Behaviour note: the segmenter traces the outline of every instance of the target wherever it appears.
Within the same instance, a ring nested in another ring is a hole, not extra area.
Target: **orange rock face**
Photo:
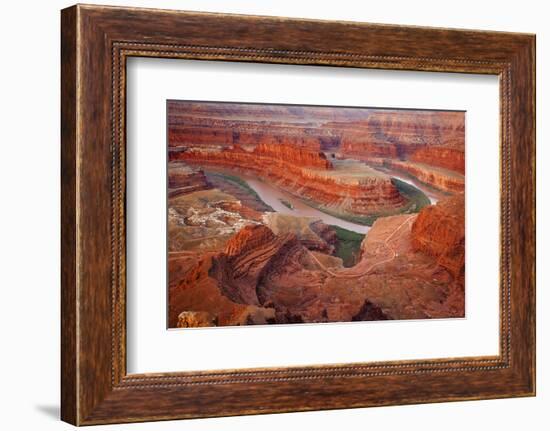
[[[398,151],[397,146],[386,143],[379,143],[367,136],[358,135],[360,136],[344,136],[340,148],[341,154],[345,154],[347,156],[356,157],[360,159],[367,156],[370,157],[381,157],[398,158]]]
[[[237,303],[232,301],[221,292],[215,280],[209,277],[208,272],[212,263],[210,254],[181,255],[173,254],[169,259],[169,270],[171,275],[169,286],[169,327],[228,326],[250,324],[264,324],[274,317],[273,310],[256,307],[252,305]]]
[[[209,189],[211,186],[208,182],[202,170],[198,169],[194,169],[184,163],[171,163],[168,172],[168,180],[169,196],[174,196],[191,193],[196,191]]]
[[[464,194],[462,193],[441,201],[435,205],[427,207],[421,211],[412,227],[412,240],[413,248],[435,257],[438,263],[452,273],[454,277],[464,276],[465,258],[465,227],[464,204]]]
[[[460,173],[464,176],[465,170],[465,156],[464,149],[439,147],[435,146],[433,147],[426,147],[420,148],[413,153],[410,158],[411,161],[444,168]]]
[[[439,230],[439,234],[448,236],[449,242],[436,241],[431,235],[429,241],[422,240],[425,231],[422,224],[436,216],[425,209],[426,214],[395,216],[378,219],[364,241],[360,261],[354,267],[344,268],[341,263],[318,251],[310,251],[294,233],[275,234],[264,225],[245,226],[228,240],[223,250],[205,254],[173,254],[170,260],[171,325],[189,326],[195,317],[197,325],[235,325],[259,323],[280,323],[460,317],[464,315],[464,280],[454,256],[460,255],[460,240],[454,230],[460,227],[449,219],[446,228]],[[204,312],[198,316],[181,315],[182,311]],[[443,212],[448,216],[448,208]]]
[[[430,185],[440,190],[453,193],[459,193],[464,191],[465,181],[464,176],[452,171],[435,167],[429,165],[404,161],[385,160],[384,165],[397,170],[403,171],[415,177],[422,182]]]
[[[389,178],[381,175],[359,178],[349,176],[347,171],[338,174],[323,153],[303,148],[283,145],[270,146],[264,144],[256,147],[251,152],[238,147],[234,147],[221,150],[201,148],[193,148],[175,153],[171,157],[175,160],[181,160],[197,166],[214,166],[253,174],[274,183],[280,188],[291,193],[334,209],[356,214],[371,214],[398,208],[404,205],[405,201]]]
[[[224,253],[215,258],[211,272],[212,276],[218,280],[222,292],[234,302],[255,305],[260,305],[257,289],[261,277],[274,265],[273,261],[281,254],[286,254],[291,250],[299,246],[296,236],[291,234],[275,236],[271,230],[263,225],[254,225],[245,227],[240,231],[228,242]]]
[[[276,235],[264,226],[247,226],[230,239],[224,251],[212,258],[212,265],[208,272],[210,279],[214,279],[220,291],[235,304],[247,304],[273,312],[272,323],[279,323],[403,319],[464,316],[463,277],[455,278],[446,265],[447,260],[415,248],[411,230],[417,215],[389,217],[377,220],[364,243],[360,262],[352,268],[344,268],[339,264],[325,259],[323,253],[309,251],[294,234]]]
[[[346,108],[330,109],[318,107],[292,107],[272,105],[261,105],[169,102],[169,133],[170,159],[242,169],[253,170],[258,174],[271,167],[269,180],[281,180],[291,182],[304,179],[305,175],[290,171],[282,173],[290,164],[293,168],[330,169],[330,163],[324,154],[337,154],[342,158],[365,160],[380,158],[440,190],[448,192],[459,192],[464,182],[464,112],[414,111]],[[395,193],[388,194],[388,186],[382,183],[378,193],[371,190],[360,190],[359,194],[374,193],[381,212],[404,204],[396,202]],[[319,200],[318,204],[330,204],[331,197],[316,196],[315,186],[308,185],[312,192],[307,198]],[[357,206],[357,214],[366,214],[373,211],[373,206],[364,212],[360,209],[369,207],[365,203]],[[438,170],[419,168],[421,164]],[[323,188],[330,189],[331,184],[323,184]],[[462,175],[461,179],[454,174]]]

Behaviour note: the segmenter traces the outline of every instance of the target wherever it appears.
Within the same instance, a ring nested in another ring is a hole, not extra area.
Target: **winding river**
[[[306,204],[300,199],[269,184],[255,177],[244,174],[237,175],[248,184],[258,195],[262,201],[273,208],[276,212],[301,217],[309,217],[318,219],[329,225],[335,225],[347,230],[362,234],[366,234],[372,227],[347,221],[323,212]],[[423,192],[429,199],[431,204],[435,204],[438,200],[438,196],[418,183],[396,172],[383,170],[383,172],[389,175],[415,187]],[[291,208],[283,203],[283,201],[290,204]]]
[[[429,200],[432,205],[438,202],[441,197],[441,194],[426,187],[421,183],[397,171],[386,168],[380,168],[376,167],[378,168],[373,168],[390,176],[408,184],[416,188],[425,194]]]
[[[240,175],[265,203],[272,207],[275,211],[280,213],[303,217],[311,217],[320,220],[329,225],[335,225],[348,230],[362,234],[366,234],[370,230],[369,226],[359,224],[347,221],[330,215],[307,205],[303,201],[288,193],[283,192],[267,183],[252,177]],[[281,202],[282,200],[289,203],[293,208],[290,208]]]

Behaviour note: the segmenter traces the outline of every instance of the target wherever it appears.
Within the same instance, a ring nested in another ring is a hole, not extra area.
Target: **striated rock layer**
[[[211,103],[170,101],[168,107],[169,166],[168,256],[169,276],[169,326],[182,328],[232,325],[464,317],[464,113],[458,112]],[[365,237],[311,218],[279,213],[261,201],[244,181],[250,173],[333,214],[374,215],[378,217]],[[404,172],[452,196],[423,209],[417,214],[384,215],[404,212],[407,205],[387,174],[398,176]],[[352,252],[354,257],[352,265],[342,263]]]
[[[465,168],[464,146],[465,130],[465,112],[328,107],[189,102],[171,101],[168,105],[168,133],[171,160],[179,159],[178,154],[192,149],[213,152],[232,152],[238,149],[256,155],[262,154],[275,160],[294,157],[296,166],[323,169],[323,153],[361,160],[381,158],[390,162],[406,163],[400,167],[410,174],[440,190],[455,193],[461,186],[460,181],[453,177],[453,172],[464,176]],[[249,159],[240,161],[250,167],[255,161]],[[388,202],[387,208],[395,208],[395,202]],[[382,190],[380,196],[382,207],[384,198]],[[438,170],[448,171],[449,175]],[[427,169],[428,165],[436,170]],[[222,163],[218,160],[211,163]],[[363,214],[359,208],[358,214]]]
[[[465,154],[463,148],[450,148],[435,146],[421,147],[413,153],[410,158],[411,161],[443,168],[465,175]]]
[[[463,149],[465,129],[464,112],[455,111],[411,110],[282,105],[170,101],[168,106],[169,139],[170,145],[190,144],[199,145],[203,143],[221,145],[256,145],[260,143],[275,144],[286,140],[292,144],[328,151],[345,145],[349,151],[360,149],[361,145],[368,144],[370,148],[381,147],[381,152],[385,152],[390,146],[398,152],[384,153],[393,157],[406,157],[418,148],[425,146]]]
[[[259,177],[271,181],[280,188],[298,196],[335,210],[355,214],[366,215],[398,209],[406,203],[388,176],[376,172],[363,165],[348,163],[347,165],[339,164],[337,168],[321,153],[303,148],[283,145],[277,146],[262,144],[249,151],[236,147],[226,148],[222,150],[207,148],[193,148],[171,154],[173,160],[182,160],[193,165],[208,166],[215,166],[254,174]]]
[[[339,321],[448,317],[463,316],[463,279],[457,279],[431,255],[415,249],[411,241],[411,226],[416,215],[387,217],[377,221],[367,236],[361,260],[354,268],[344,268],[321,253],[308,251],[294,235],[275,235],[260,227],[245,228],[235,236],[235,244],[214,258],[210,276],[216,279],[220,290],[233,301],[274,310],[275,323]]]
[[[465,225],[464,202],[464,194],[462,193],[438,202],[436,205],[428,207],[421,212],[413,225],[411,234],[413,248],[428,254],[436,258],[438,263],[447,269],[456,277],[464,276],[465,258]]]
[[[191,193],[196,191],[208,189],[212,187],[206,178],[203,171],[199,169],[194,169],[186,164],[184,163],[173,162],[169,164],[168,173],[168,196],[171,197]]]
[[[417,178],[417,179],[438,189],[446,192],[457,193],[464,192],[465,182],[464,176],[452,171],[435,167],[425,164],[402,161],[386,160],[384,165],[390,168],[403,171]]]
[[[341,260],[330,255],[331,248],[319,247],[307,238],[317,234],[317,241],[332,240],[334,236],[329,227],[311,219],[309,230],[285,217],[280,219],[278,214],[270,213],[272,229],[263,224],[246,224],[233,234],[226,236],[225,242],[216,249],[205,253],[172,253],[170,260],[170,307],[171,325],[187,327],[194,321],[197,325],[228,325],[398,319],[444,318],[464,316],[464,255],[463,226],[460,222],[460,212],[463,205],[459,195],[423,210],[419,214],[391,216],[377,219],[362,243],[360,260],[354,267],[344,268]],[[190,311],[200,314],[181,314]]]
[[[257,289],[259,281],[267,269],[273,266],[278,257],[286,255],[292,250],[300,246],[295,235],[291,234],[276,236],[270,229],[263,225],[254,225],[245,227],[239,232],[227,243],[224,253],[216,257],[210,274],[218,280],[222,292],[234,302],[255,305],[260,305]]]

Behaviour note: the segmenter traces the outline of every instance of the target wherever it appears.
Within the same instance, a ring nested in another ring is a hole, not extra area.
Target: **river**
[[[366,234],[370,230],[369,226],[359,224],[347,221],[330,215],[308,205],[298,198],[254,177],[239,175],[239,177],[246,181],[251,188],[255,191],[264,202],[273,208],[277,212],[302,217],[310,217],[321,220],[326,224],[338,226],[342,228],[362,234]],[[292,208],[288,207],[280,201],[283,200],[291,204]]]
[[[416,188],[422,192],[427,196],[429,200],[432,205],[438,202],[442,195],[441,194],[429,189],[419,182],[414,180],[407,176],[397,171],[391,169],[385,168],[373,167],[373,169],[377,170],[386,174],[393,178],[395,178],[412,186]]]
[[[248,184],[258,195],[262,201],[273,208],[276,212],[301,217],[308,217],[320,220],[329,225],[335,225],[347,230],[362,234],[366,234],[370,230],[370,226],[363,225],[344,220],[328,214],[306,204],[300,199],[289,193],[283,191],[253,176],[239,173],[238,176]],[[438,196],[420,184],[396,172],[385,169],[382,171],[392,177],[396,178],[417,188],[427,195],[432,205],[438,201]],[[291,208],[281,202],[282,201],[289,203],[293,207]],[[231,175],[236,175],[233,171]]]

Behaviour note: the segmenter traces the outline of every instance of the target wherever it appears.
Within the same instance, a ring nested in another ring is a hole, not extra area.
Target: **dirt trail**
[[[376,263],[372,265],[365,270],[360,273],[349,273],[353,271],[353,268],[348,269],[337,272],[335,272],[325,266],[311,251],[307,250],[309,254],[314,260],[322,270],[333,276],[337,278],[345,278],[350,279],[363,277],[380,265],[387,263],[393,260],[397,255],[396,251],[389,242],[396,233],[416,216],[416,214],[410,216],[402,223],[392,231],[390,235],[385,239],[384,244],[391,253],[393,255],[389,258],[382,261]]]
[[[381,265],[393,261],[397,255],[396,250],[391,246],[390,241],[396,233],[417,215],[413,214],[391,232],[385,240],[384,244],[391,254],[389,258],[373,264],[359,273],[354,273],[354,268],[345,269],[338,272],[335,272],[325,266],[310,250],[306,249],[307,252],[320,268],[335,278],[343,278],[350,279],[359,278],[369,274],[372,270]],[[191,256],[197,253],[193,251],[179,251],[175,252],[169,252],[169,259],[177,258],[185,256]],[[219,237],[219,235],[215,235],[202,238],[196,238],[202,240]]]

